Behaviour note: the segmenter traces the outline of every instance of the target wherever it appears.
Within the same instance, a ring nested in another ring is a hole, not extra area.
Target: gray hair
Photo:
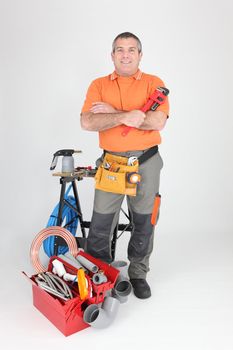
[[[122,39],[133,38],[137,41],[137,45],[139,53],[143,52],[142,51],[142,45],[140,40],[137,36],[132,33],[128,32],[124,32],[122,33],[118,35],[117,35],[112,44],[112,50],[113,54],[115,52],[115,48],[116,42],[118,39]]]

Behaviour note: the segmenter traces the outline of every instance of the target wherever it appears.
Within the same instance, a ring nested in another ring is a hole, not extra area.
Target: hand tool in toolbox
[[[158,107],[159,106],[164,103],[166,98],[169,93],[169,91],[167,88],[163,87],[158,87],[154,92],[149,98],[145,105],[140,109],[144,113],[150,110],[155,111]],[[121,134],[123,135],[121,136],[127,136],[127,135],[132,128],[133,127],[126,126],[123,130]]]

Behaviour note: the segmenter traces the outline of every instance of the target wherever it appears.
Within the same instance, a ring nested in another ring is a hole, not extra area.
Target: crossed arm
[[[162,130],[166,124],[167,116],[164,112],[160,111],[149,111],[145,113],[139,110],[133,110],[128,112],[124,111],[119,111],[113,108],[111,105],[104,102],[95,102],[89,112],[85,112],[81,114],[81,125],[83,129],[91,131],[101,131],[117,126],[122,125],[133,127],[144,130]]]

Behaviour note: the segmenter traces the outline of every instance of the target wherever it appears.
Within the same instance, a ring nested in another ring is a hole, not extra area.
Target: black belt
[[[154,146],[150,148],[140,156],[138,158],[139,165],[140,165],[149,159],[158,152],[158,145]],[[103,155],[105,155],[107,151],[105,149]]]
[[[144,153],[140,156],[138,158],[139,165],[140,165],[149,159],[158,152],[158,145],[157,145],[155,146],[154,146],[150,148]]]

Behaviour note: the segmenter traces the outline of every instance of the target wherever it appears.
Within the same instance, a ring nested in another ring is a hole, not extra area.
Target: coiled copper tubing
[[[76,240],[74,236],[67,230],[59,226],[51,226],[40,231],[34,239],[31,245],[30,252],[30,259],[33,266],[37,273],[43,272],[47,271],[47,268],[40,263],[39,252],[42,244],[45,239],[51,236],[58,236],[63,238],[66,242],[68,246],[70,253],[75,257],[76,257],[78,253],[78,249]]]

